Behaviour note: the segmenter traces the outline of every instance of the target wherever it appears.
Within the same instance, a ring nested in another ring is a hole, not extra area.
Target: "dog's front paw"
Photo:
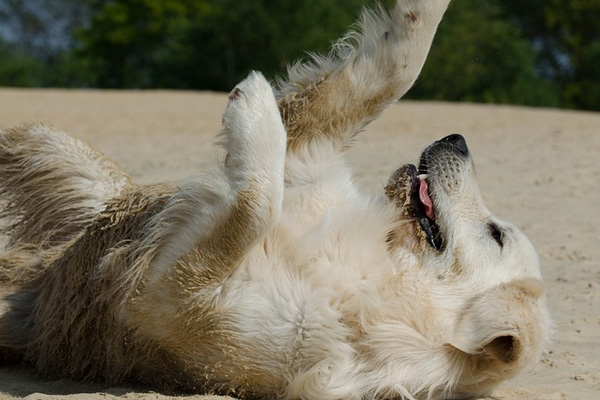
[[[275,99],[272,87],[260,72],[251,72],[248,77],[236,86],[229,94],[229,103],[223,117],[223,130],[221,135],[224,139],[223,144],[227,152],[226,167],[229,173],[236,175],[241,174],[248,178],[247,174],[267,174],[283,170],[286,147],[286,134]]]

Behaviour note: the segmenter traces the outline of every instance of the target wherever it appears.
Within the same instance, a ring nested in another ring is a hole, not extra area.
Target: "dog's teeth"
[[[418,174],[418,178],[421,180],[424,180],[428,178],[428,174],[421,174],[419,176]]]

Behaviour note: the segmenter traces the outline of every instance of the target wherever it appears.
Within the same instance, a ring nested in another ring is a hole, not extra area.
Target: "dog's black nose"
[[[468,155],[469,153],[468,147],[465,139],[462,135],[458,134],[452,134],[441,139],[439,142],[444,143],[451,145],[454,150],[463,155]]]

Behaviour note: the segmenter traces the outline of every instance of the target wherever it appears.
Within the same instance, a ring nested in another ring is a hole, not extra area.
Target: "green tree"
[[[260,70],[269,77],[284,71],[286,65],[304,56],[307,49],[316,52],[326,52],[334,41],[348,29],[368,0],[282,0],[275,2],[268,0],[241,1],[235,0],[223,0],[213,3],[207,13],[197,20],[172,22],[165,44],[155,53],[159,72],[157,80],[159,86],[182,88],[204,88],[218,90],[229,90],[252,69]]]
[[[210,6],[207,0],[121,0],[117,2],[106,2],[91,18],[90,23],[86,28],[79,30],[75,37],[81,42],[77,52],[95,72],[94,86],[119,88],[126,87],[146,88],[155,86],[153,81],[155,65],[154,54],[164,41],[169,21],[181,21],[198,17]]]
[[[437,100],[506,103],[551,106],[558,106],[558,96],[551,82],[540,78],[535,68],[535,51],[533,45],[522,37],[520,28],[501,16],[501,9],[495,0],[462,0],[452,3],[440,27],[429,56],[419,80],[409,94],[411,98],[433,99]]]
[[[56,53],[50,58],[46,59],[43,65],[43,70],[41,78],[41,86],[46,87],[57,87],[86,88],[93,87],[97,77],[87,58],[81,57],[72,50],[64,50]]]
[[[258,69],[270,77],[284,71],[285,65],[305,55],[305,51],[324,52],[354,21],[363,5],[373,5],[377,0],[244,0],[0,0],[0,24],[8,42],[0,40],[0,85],[21,86],[113,87],[131,88],[170,87],[174,88],[228,90],[252,69]],[[479,101],[567,107],[600,110],[600,0],[457,0],[452,3],[439,31],[422,74],[409,96],[422,99]],[[395,0],[383,0],[388,7]]]
[[[506,0],[502,3],[508,17],[520,26],[528,39],[538,47],[537,62],[539,70],[554,81],[560,88],[562,106],[569,107],[600,110],[600,48],[600,2],[596,0],[531,0],[527,1],[517,0]]]
[[[13,45],[7,43],[0,38],[0,86],[25,87],[31,87],[38,86],[41,82],[40,78],[42,69],[41,64],[34,58],[20,51]]]
[[[586,46],[586,50],[581,56],[580,62],[577,67],[577,71],[578,77],[573,80],[568,86],[566,92],[567,102],[571,107],[600,111],[600,40],[595,41]]]

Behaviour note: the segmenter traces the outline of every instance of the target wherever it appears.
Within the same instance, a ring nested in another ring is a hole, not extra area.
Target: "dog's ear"
[[[525,365],[534,360],[545,341],[548,318],[544,313],[538,303],[542,301],[543,285],[541,281],[534,279],[525,279],[504,284],[494,287],[474,297],[462,311],[457,319],[449,345],[464,353],[506,365],[513,364],[517,366]]]

